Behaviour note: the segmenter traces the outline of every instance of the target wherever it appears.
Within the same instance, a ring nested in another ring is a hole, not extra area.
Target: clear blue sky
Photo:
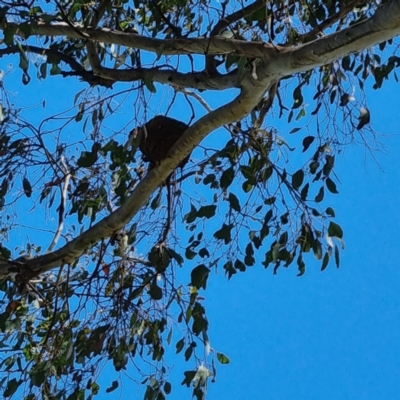
[[[332,262],[326,271],[320,272],[320,263],[309,262],[305,276],[298,278],[295,264],[287,270],[280,268],[277,275],[259,265],[249,268],[246,273],[235,276],[228,282],[222,271],[210,277],[205,302],[210,323],[211,347],[230,356],[231,364],[218,367],[217,383],[209,385],[207,400],[250,399],[254,400],[277,399],[281,400],[302,399],[398,399],[400,395],[400,296],[399,247],[400,163],[399,159],[400,139],[397,120],[398,104],[400,100],[399,86],[390,81],[379,91],[368,90],[368,104],[372,113],[372,125],[375,130],[388,136],[380,138],[387,150],[387,154],[376,154],[379,165],[360,147],[350,146],[337,160],[336,172],[340,179],[339,194],[323,204],[334,206],[338,221],[344,229],[347,248],[341,255],[341,267],[338,271]],[[50,90],[58,83],[60,93],[75,92],[83,87],[73,79],[67,80],[49,76],[46,83],[38,85],[32,68],[33,83],[26,88],[19,85],[20,74],[15,72],[15,89],[19,92],[18,101],[26,96],[25,104],[30,104],[34,97],[40,99],[47,98],[47,108],[52,107]],[[172,399],[190,398],[192,392],[180,386],[183,371],[194,368],[193,362],[185,363],[181,354],[168,360],[174,366]],[[136,387],[125,379],[121,398],[130,399],[141,398]],[[110,385],[110,377],[104,375],[100,381],[103,389]],[[108,395],[99,395],[100,400],[119,397],[119,392]],[[25,90],[32,91],[28,97]]]

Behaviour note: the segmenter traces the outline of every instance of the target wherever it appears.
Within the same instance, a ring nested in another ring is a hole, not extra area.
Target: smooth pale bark
[[[30,260],[23,266],[39,273],[52,269],[66,263],[72,263],[100,240],[110,236],[130,222],[156,189],[187,155],[211,132],[223,125],[241,119],[251,112],[271,86],[284,76],[311,69],[332,62],[349,54],[363,50],[400,34],[400,0],[393,0],[379,7],[376,13],[371,18],[344,30],[295,48],[273,48],[269,45],[260,43],[250,43],[219,38],[205,39],[174,39],[166,41],[141,37],[137,35],[107,31],[103,29],[85,30],[89,40],[120,44],[156,52],[162,48],[163,54],[205,54],[205,49],[214,54],[225,54],[233,52],[251,57],[257,57],[262,59],[256,70],[257,79],[252,78],[251,72],[245,73],[240,82],[236,80],[233,86],[240,87],[240,94],[229,103],[206,115],[190,126],[165,159],[144,178],[121,207],[75,239],[56,251]],[[67,25],[59,24],[52,25],[39,24],[34,27],[38,35],[64,35],[74,39],[80,35]],[[6,277],[16,266],[8,263],[0,263],[0,277]],[[99,75],[110,72],[97,65]]]

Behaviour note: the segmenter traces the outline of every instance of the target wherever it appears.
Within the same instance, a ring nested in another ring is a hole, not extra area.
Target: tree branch
[[[336,13],[332,15],[327,18],[312,30],[296,38],[297,43],[305,43],[315,39],[319,35],[323,34],[325,30],[329,28],[338,21],[346,16],[350,12],[358,5],[360,4],[360,0],[354,0],[349,3],[345,5],[343,5],[341,9]]]
[[[266,6],[267,0],[256,0],[255,2],[227,16],[219,20],[212,30],[210,36],[211,37],[217,36],[231,24],[236,22],[245,17],[252,14],[262,8]],[[206,55],[206,71],[210,76],[214,76],[218,74],[215,61],[214,55]]]
[[[89,40],[102,42],[110,44],[117,44],[128,47],[149,51],[155,53],[161,53],[165,55],[209,54],[213,54],[217,55],[234,53],[252,58],[273,58],[277,56],[279,47],[267,43],[255,42],[247,42],[242,40],[228,39],[218,36],[210,38],[186,38],[168,39],[150,38],[137,34],[118,31],[112,31],[107,28],[86,28],[81,24],[75,24],[74,29],[64,22],[55,23],[51,24],[43,22],[24,23],[24,30],[18,30],[20,24],[8,21],[0,25],[0,30],[6,27],[15,28],[17,34],[24,36],[24,31],[29,27],[31,32],[31,36],[36,35],[43,36],[66,36],[70,38],[82,39],[82,36],[76,30],[85,32],[85,39]]]
[[[41,55],[45,55],[49,58],[57,59],[66,63],[74,72],[61,71],[61,75],[66,76],[78,76],[84,81],[92,85],[99,85],[107,87],[111,87],[114,82],[104,78],[94,75],[92,71],[86,71],[83,66],[71,57],[52,49],[45,49],[40,47],[24,45],[20,45],[24,52],[29,52]],[[6,48],[0,49],[0,58],[4,55],[15,54],[20,53],[20,48],[17,46],[11,46]]]
[[[359,52],[372,47],[384,41],[394,38],[400,34],[400,0],[392,0],[379,6],[374,15],[370,18],[340,31],[323,37],[298,47],[294,48],[289,48],[281,50],[278,57],[266,67],[268,73],[272,74],[277,73],[282,77],[301,72],[307,71],[323,65],[329,64],[350,54]]]
[[[237,71],[233,71],[225,75],[214,77],[210,77],[205,73],[182,73],[172,70],[161,70],[158,68],[143,68],[118,70],[99,66],[96,66],[95,74],[104,79],[125,82],[129,82],[139,80],[149,80],[160,83],[169,84],[173,86],[197,89],[206,90],[222,90],[230,88],[239,88],[240,86],[239,77]]]

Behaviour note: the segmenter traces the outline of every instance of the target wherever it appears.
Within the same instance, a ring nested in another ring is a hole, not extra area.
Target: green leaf
[[[317,260],[321,260],[322,258],[322,246],[320,242],[319,241],[315,241],[313,244],[313,249],[314,255]]]
[[[307,183],[302,189],[300,195],[302,200],[305,201],[306,201],[308,195],[309,187],[309,183]]]
[[[228,364],[230,363],[230,359],[225,355],[222,353],[217,352],[217,357],[218,361],[222,364]]]
[[[209,251],[208,252],[207,248],[202,248],[201,250],[200,248],[198,255],[199,253],[199,256],[203,258],[208,257],[210,256]]]
[[[13,396],[19,387],[23,382],[22,380],[17,381],[14,377],[13,379],[9,380],[7,384],[7,386],[4,392],[3,393],[4,398]]]
[[[230,167],[223,172],[220,179],[220,187],[223,189],[227,189],[231,184],[234,178],[234,171],[233,167]]]
[[[77,161],[77,165],[80,167],[86,168],[90,168],[97,160],[98,156],[97,157],[97,152],[91,152],[83,151],[81,154],[80,158]]]
[[[196,371],[185,371],[184,374],[185,377],[181,384],[182,385],[186,384],[187,387],[190,387],[192,384],[192,382],[196,374]]]
[[[194,222],[197,216],[197,211],[194,205],[191,202],[191,209],[189,213],[188,213],[184,216],[184,220],[188,223],[190,223]]]
[[[147,89],[152,93],[156,93],[156,88],[153,81],[152,77],[150,77],[147,73],[144,78],[144,82]]]
[[[301,85],[300,85],[296,87],[293,93],[294,105],[293,103],[292,109],[295,109],[300,107],[303,103],[303,97],[301,91]]]
[[[246,271],[246,267],[244,263],[238,259],[236,260],[235,261],[234,267],[237,271],[238,270],[242,272],[245,272]],[[252,265],[254,265],[253,263]],[[254,258],[253,259],[254,261]]]
[[[304,173],[302,169],[301,169],[297,171],[292,175],[292,184],[295,190],[299,189],[303,182],[304,178]]]
[[[7,248],[0,244],[0,257],[3,259],[8,260],[11,256],[11,251]]]
[[[192,355],[193,351],[193,347],[191,346],[189,346],[185,351],[184,355],[185,361],[188,361]]]
[[[315,139],[315,137],[313,136],[308,136],[304,138],[302,142],[303,146],[303,148],[302,152],[304,152],[308,149]]]
[[[227,225],[224,223],[221,229],[215,232],[213,236],[217,239],[224,240],[225,244],[229,244],[231,240],[231,230],[233,226],[234,225]]]
[[[340,266],[340,257],[339,250],[338,246],[335,246],[334,254],[335,258],[336,267],[339,268]]]
[[[329,207],[325,210],[325,212],[328,216],[335,217],[335,212],[333,208]]]
[[[170,394],[172,390],[172,386],[170,382],[165,382],[164,386],[164,390],[167,395]]]
[[[343,231],[340,225],[336,224],[336,223],[331,221],[328,228],[328,235],[331,237],[338,237],[336,238],[342,239],[343,237]]]
[[[9,46],[13,45],[14,41],[14,35],[17,29],[17,27],[15,26],[6,26],[3,31],[4,39],[4,43],[8,46]]]
[[[238,212],[242,211],[241,210],[241,207],[238,199],[236,195],[232,193],[230,193],[228,199],[229,202],[232,209]]]
[[[25,176],[23,179],[23,187],[25,195],[29,198],[31,197],[32,193],[32,189],[31,185],[29,181]]]
[[[161,300],[163,296],[162,293],[162,289],[157,285],[156,280],[154,280],[149,290],[148,289],[148,293],[153,300]]]
[[[23,71],[27,71],[29,66],[29,61],[25,53],[20,46],[20,53],[19,68],[23,70]]]
[[[202,264],[194,268],[191,273],[191,285],[199,289],[201,288],[206,289],[207,281],[210,271],[210,269],[206,267],[206,266]]]
[[[289,134],[293,134],[301,130],[303,128],[297,127],[295,128],[293,128],[289,133]]]
[[[329,263],[330,257],[328,253],[329,252],[326,252],[323,259],[321,269],[321,271],[324,271],[327,267]]]
[[[235,274],[237,274],[237,272],[233,265],[232,261],[230,260],[224,264],[223,268],[225,271],[225,272],[229,279]]]
[[[216,205],[209,205],[207,206],[202,206],[197,212],[197,216],[198,218],[202,218],[204,217],[208,219],[214,216],[216,211]]]
[[[204,185],[213,184],[216,178],[215,174],[210,174],[208,175],[204,178],[203,183]]]
[[[106,393],[110,393],[117,389],[119,385],[119,384],[117,380],[114,380],[111,385],[111,386],[105,389]]]
[[[189,260],[195,259],[194,258],[197,254],[194,250],[193,252],[191,245],[187,247],[185,253],[185,258]]]
[[[328,177],[326,180],[326,185],[329,191],[334,194],[338,194],[337,188],[335,182],[333,182],[331,178]]]
[[[176,348],[176,354],[177,354],[182,351],[183,348],[185,343],[185,339],[183,338],[181,339],[177,342],[175,346]]]
[[[315,197],[315,201],[319,203],[320,202],[323,200],[324,196],[324,188],[322,185],[318,193]]]

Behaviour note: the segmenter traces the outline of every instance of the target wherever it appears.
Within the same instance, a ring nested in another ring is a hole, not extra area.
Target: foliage
[[[134,378],[144,386],[144,398],[162,400],[172,392],[165,352],[170,345],[190,364],[182,381],[199,400],[204,398],[210,376],[215,379],[217,362],[228,365],[229,357],[211,348],[203,292],[217,267],[221,267],[229,279],[259,263],[275,272],[294,263],[302,276],[313,256],[324,271],[332,260],[338,268],[344,235],[333,208],[323,201],[338,193],[338,179],[334,171],[336,155],[348,144],[378,145],[369,124],[371,116],[363,95],[366,83],[378,90],[391,75],[397,80],[396,70],[400,60],[394,53],[393,37],[399,34],[396,17],[400,14],[398,2],[353,1],[317,0],[306,3],[298,1],[210,2],[206,0],[64,1],[10,1],[0,1],[0,26],[3,33],[0,55],[18,63],[21,82],[26,88],[15,104],[11,90],[13,70],[2,71],[0,115],[0,203],[2,216],[0,272],[3,310],[0,315],[3,378],[0,383],[4,398],[19,396],[27,399],[91,399],[103,389],[109,394],[119,387],[120,379],[101,389],[98,382],[100,367],[110,361],[117,372],[136,367]],[[149,172],[139,153],[134,127],[145,124],[153,115],[170,113],[191,126],[162,163]],[[195,147],[189,166],[172,177],[172,201],[167,201],[163,185],[166,178]],[[25,103],[30,93],[49,80],[54,87],[39,106]],[[24,243],[17,232],[27,229],[26,209],[34,210],[35,236]],[[74,84],[71,102],[56,87],[67,79]],[[143,372],[150,361],[153,373]],[[370,27],[379,26],[378,34]]]

